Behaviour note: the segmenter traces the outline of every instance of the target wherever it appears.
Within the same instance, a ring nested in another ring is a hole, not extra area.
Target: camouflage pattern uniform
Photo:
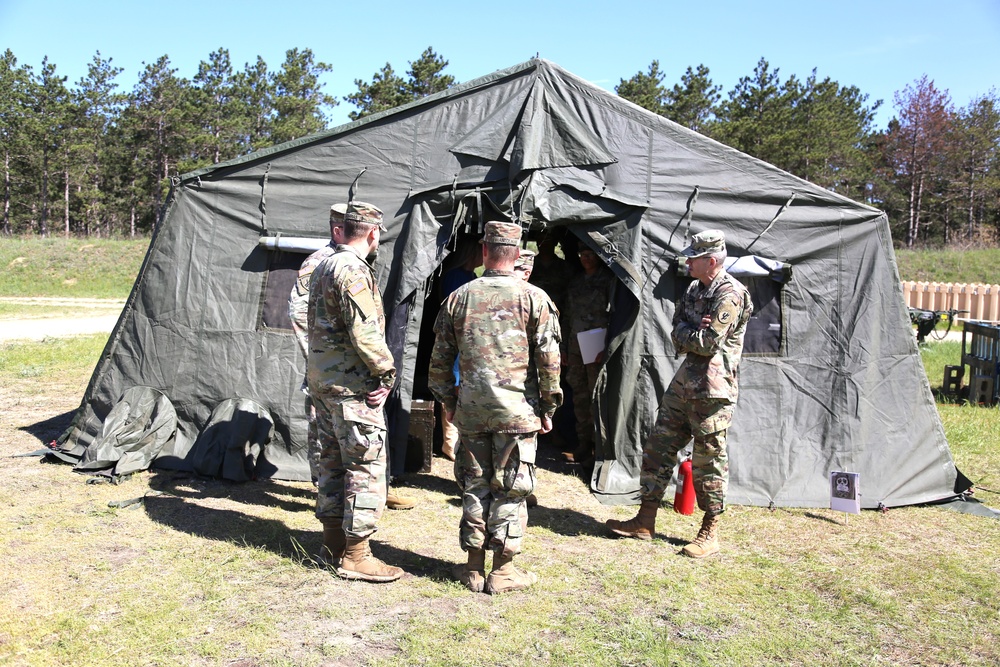
[[[316,516],[326,525],[341,520],[347,538],[365,538],[376,531],[376,523],[384,508],[387,494],[385,437],[386,425],[382,408],[370,408],[366,402],[366,394],[380,386],[391,387],[396,380],[393,359],[385,340],[385,318],[381,296],[371,267],[350,245],[337,245],[333,254],[321,261],[312,274],[308,314],[309,344],[307,382],[317,412],[320,452]]]
[[[540,288],[545,291],[562,314],[566,314],[566,301],[567,291],[576,274],[572,266],[565,260],[555,255],[543,255],[539,252],[534,259],[532,272],[528,282]],[[543,244],[547,241],[543,238],[539,245]],[[560,324],[566,324],[562,320]]]
[[[488,549],[509,556],[519,553],[527,522],[526,497],[534,491],[535,479],[536,435],[542,424],[541,416],[551,417],[561,403],[559,346],[561,335],[555,307],[543,291],[521,280],[514,273],[489,269],[480,278],[458,288],[444,303],[435,324],[436,337],[430,363],[429,388],[446,409],[454,412],[454,421],[462,436],[462,446],[455,462],[455,475],[462,492],[463,515],[460,527],[460,542],[465,551]],[[502,223],[487,223],[487,240],[499,233],[520,236],[519,226]],[[457,354],[459,359],[461,383],[456,397],[452,365]]]
[[[674,312],[672,339],[677,352],[687,354],[661,401],[657,421],[644,448],[640,487],[643,500],[661,501],[672,476],[677,453],[693,439],[693,481],[699,508],[709,515],[718,515],[724,511],[728,479],[728,457],[726,438],[738,397],[738,371],[747,323],[753,311],[750,295],[745,286],[722,269],[709,285],[693,280]],[[711,316],[711,324],[702,330],[701,323],[704,316]]]
[[[597,328],[607,328],[609,321],[609,298],[613,275],[608,269],[602,267],[593,275],[578,274],[568,289],[565,318],[568,331],[565,365],[566,380],[572,390],[572,401],[576,423],[576,431],[580,450],[586,449],[592,453],[595,434],[595,428],[592,410],[594,391],[601,364],[596,362],[584,364],[577,335],[581,332]]]
[[[308,316],[309,294],[312,273],[317,265],[324,259],[334,253],[336,247],[331,243],[308,256],[300,267],[297,279],[292,288],[289,299],[288,312],[294,334],[304,358],[308,358],[308,345],[309,333]],[[307,442],[307,456],[311,477],[314,483],[318,478],[319,443],[315,409],[304,377],[301,389],[305,395],[304,406],[308,421]],[[335,204],[331,209],[330,221],[342,220],[347,204]]]

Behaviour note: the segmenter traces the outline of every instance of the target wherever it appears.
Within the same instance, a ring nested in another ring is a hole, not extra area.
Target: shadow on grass
[[[176,530],[202,538],[265,549],[280,556],[299,561],[306,567],[324,567],[313,560],[313,555],[319,553],[322,542],[322,533],[319,529],[313,530],[290,529],[283,521],[262,518],[234,510],[206,507],[190,501],[203,496],[193,492],[185,497],[178,495],[145,496],[144,501],[146,513],[153,521]],[[373,539],[372,548],[374,554],[388,563],[399,566],[412,575],[435,579],[447,579],[454,563],[400,549]]]
[[[177,497],[194,499],[207,498],[225,498],[244,504],[278,508],[288,512],[312,511],[316,495],[313,489],[286,485],[272,480],[261,480],[246,482],[235,482],[201,477],[193,473],[154,471],[149,483],[151,488]]]
[[[42,444],[47,444],[58,438],[69,426],[76,411],[75,409],[29,425],[19,427],[18,430],[28,433],[39,440]]]
[[[808,518],[829,523],[840,526],[844,526],[844,523],[833,518],[819,514],[811,512],[805,512],[804,516]]]

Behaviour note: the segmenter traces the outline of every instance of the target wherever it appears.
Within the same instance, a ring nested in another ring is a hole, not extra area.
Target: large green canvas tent
[[[177,178],[138,279],[60,449],[79,456],[96,438],[106,417],[127,389],[147,386],[163,394],[176,410],[177,434],[159,453],[155,466],[190,469],[193,445],[218,404],[233,399],[253,401],[271,416],[274,433],[260,455],[257,475],[305,480],[306,422],[299,390],[304,365],[284,312],[292,277],[308,250],[327,243],[329,206],[352,193],[387,213],[378,271],[389,318],[388,336],[401,378],[390,405],[390,452],[405,449],[409,406],[421,392],[421,353],[428,345],[425,321],[437,310],[431,287],[454,234],[501,214],[533,230],[560,226],[595,250],[617,277],[609,347],[595,396],[599,443],[590,489],[604,503],[635,502],[642,445],[656,416],[657,402],[680,362],[669,338],[674,303],[687,283],[675,259],[692,233],[720,228],[757,305],[741,370],[741,395],[731,434],[731,502],[767,506],[822,506],[828,504],[830,471],[860,472],[864,507],[894,506],[942,500],[956,494],[956,472],[907,318],[885,215],[672,123],[573,76],[550,62],[535,59],[389,111]]]

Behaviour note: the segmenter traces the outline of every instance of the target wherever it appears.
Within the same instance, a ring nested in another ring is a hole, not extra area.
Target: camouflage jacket
[[[364,395],[380,386],[392,387],[395,379],[394,361],[385,341],[385,319],[382,300],[372,269],[349,245],[337,245],[334,252],[317,265],[311,277],[308,314],[309,348],[307,363],[307,382],[312,396],[323,394],[341,399],[344,406],[344,419],[385,427],[382,410],[367,408]]]
[[[443,304],[435,324],[435,341],[430,361],[429,388],[446,409],[455,411],[455,424],[462,433],[526,433],[540,430],[542,415],[551,416],[561,404],[559,344],[561,333],[556,310],[550,298],[540,289],[523,281],[511,272],[486,270],[482,277],[458,288]],[[459,356],[460,378],[457,397],[452,367],[457,354]]]
[[[597,328],[607,328],[609,321],[609,304],[611,284],[614,275],[603,267],[592,275],[588,276],[584,273],[576,275],[568,290],[566,311],[564,315],[564,323],[569,332],[568,343],[570,351],[579,354],[579,344],[575,334]]]
[[[331,243],[308,256],[299,269],[297,280],[293,285],[289,299],[288,312],[292,327],[304,358],[308,357],[308,345],[309,335],[308,312],[311,277],[315,268],[321,261],[335,252],[335,248]]]
[[[573,269],[566,260],[556,257],[550,261],[548,266],[544,265],[541,259],[536,257],[532,272],[528,282],[540,288],[546,292],[561,313],[566,311],[566,298],[568,288],[575,276]]]
[[[674,312],[672,339],[678,353],[686,353],[686,357],[677,371],[668,390],[684,399],[720,399],[734,404],[738,398],[738,371],[747,323],[754,309],[749,293],[743,284],[722,270],[709,285],[705,286],[699,280],[692,281]],[[711,315],[711,324],[704,329],[700,328],[702,317]]]

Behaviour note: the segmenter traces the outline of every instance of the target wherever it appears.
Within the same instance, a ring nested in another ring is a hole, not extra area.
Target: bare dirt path
[[[52,308],[55,314],[40,314],[36,316],[18,316],[10,318],[0,317],[0,342],[19,340],[41,340],[47,337],[60,337],[111,332],[125,303],[123,299],[28,297],[0,297],[0,304],[34,307],[38,306]],[[67,312],[73,312],[78,314],[73,316],[63,316]]]

